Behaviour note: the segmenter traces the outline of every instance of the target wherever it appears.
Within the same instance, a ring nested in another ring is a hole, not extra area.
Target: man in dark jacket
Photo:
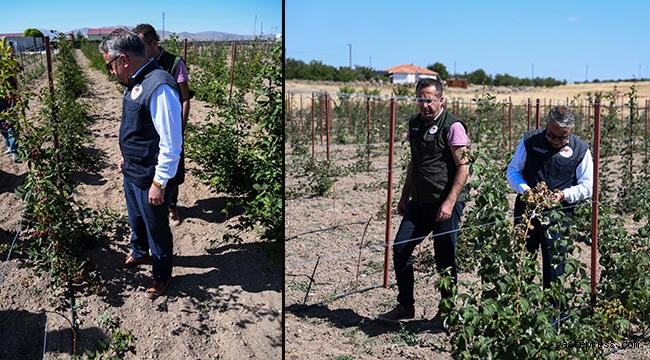
[[[546,119],[546,128],[526,132],[519,143],[507,170],[507,179],[510,185],[518,194],[515,204],[515,221],[518,222],[525,209],[526,205],[521,196],[535,187],[543,180],[549,189],[556,191],[554,201],[561,204],[561,209],[568,217],[572,217],[575,203],[592,195],[593,187],[593,163],[588,144],[571,133],[575,123],[575,116],[572,110],[566,106],[555,106],[549,113]],[[558,224],[554,221],[544,226],[538,221],[533,220],[534,229],[530,230],[526,245],[528,252],[535,253],[541,244],[543,265],[543,288],[550,288],[550,284],[563,274],[564,269],[563,262],[554,267],[552,263],[554,242],[559,239],[560,231],[548,233],[549,228]],[[562,226],[567,228],[568,222],[564,221]],[[552,304],[557,307],[555,301],[551,299]]]
[[[112,32],[99,46],[109,72],[113,73],[126,88],[124,93],[122,115],[119,133],[119,143],[123,159],[120,163],[130,224],[132,229],[131,243],[132,253],[126,257],[120,267],[127,268],[152,260],[154,281],[144,294],[151,299],[159,297],[167,288],[171,279],[173,250],[172,235],[168,218],[169,199],[165,192],[166,187],[175,185],[174,180],[179,164],[182,145],[182,125],[180,91],[174,78],[156,64],[154,60],[147,57],[144,42],[134,33],[124,27]]]
[[[465,196],[463,191],[468,175],[468,160],[465,155],[468,140],[465,125],[459,120],[446,111],[443,105],[443,84],[434,79],[423,79],[418,82],[416,89],[419,114],[413,116],[409,121],[408,139],[410,144],[411,156],[405,183],[398,206],[398,211],[403,217],[393,245],[394,265],[399,293],[397,299],[399,304],[392,310],[387,313],[379,315],[379,319],[390,322],[414,318],[415,312],[414,301],[414,275],[412,261],[412,254],[416,246],[433,231],[436,267],[440,270],[449,269],[454,282],[457,282],[456,249],[456,233],[464,206]],[[437,323],[442,321],[440,310],[432,322]],[[452,294],[444,290],[441,295],[444,299]]]

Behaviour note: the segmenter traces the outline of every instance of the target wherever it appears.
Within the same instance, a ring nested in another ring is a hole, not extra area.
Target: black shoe
[[[403,320],[414,319],[414,309],[409,311],[403,305],[399,304],[392,310],[386,313],[378,315],[378,319],[388,322],[392,323],[396,323]]]
[[[443,329],[448,333],[453,332],[457,332],[459,328],[457,325],[456,325],[449,327],[445,326],[445,318],[442,314],[440,310],[439,310],[437,314],[432,318],[431,323],[434,328]]]

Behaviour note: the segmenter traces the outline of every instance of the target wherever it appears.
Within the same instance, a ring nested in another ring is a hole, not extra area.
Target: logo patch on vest
[[[536,147],[532,147],[533,150],[540,153],[544,154],[548,153],[548,150]]]
[[[142,86],[141,84],[137,84],[133,89],[131,93],[131,97],[133,101],[134,100],[138,98],[142,92]]]
[[[431,127],[428,132],[430,133],[428,134],[433,134],[437,133],[438,129],[437,125],[435,125]]]
[[[569,146],[565,146],[561,151],[560,149],[560,154],[562,157],[569,158],[573,155],[573,151]]]

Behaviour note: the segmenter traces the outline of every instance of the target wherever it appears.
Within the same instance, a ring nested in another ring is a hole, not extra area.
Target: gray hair
[[[549,113],[546,119],[547,125],[550,120],[556,123],[561,129],[567,130],[573,128],[575,123],[575,116],[573,112],[569,107],[563,105],[553,107]]]
[[[111,57],[115,57],[124,54],[129,57],[138,58],[147,58],[146,49],[144,42],[139,36],[139,35],[125,28],[118,28],[106,37],[99,45],[99,49],[102,54],[107,54]]]
[[[420,80],[419,80],[416,86],[416,93],[420,91],[422,89],[427,88],[433,86],[435,86],[436,90],[436,95],[440,98],[443,94],[443,85],[439,80],[432,78],[424,78]]]

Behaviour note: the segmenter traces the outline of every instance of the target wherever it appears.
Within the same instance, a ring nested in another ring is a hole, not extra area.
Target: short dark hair
[[[575,116],[572,110],[566,106],[562,105],[553,107],[546,118],[546,122],[552,121],[556,123],[561,129],[569,129],[574,127],[575,121]]]
[[[424,78],[420,80],[419,80],[416,86],[416,93],[420,91],[422,89],[427,88],[433,86],[435,86],[438,98],[439,96],[440,98],[443,94],[443,87],[442,83],[438,80],[434,78]]]
[[[160,41],[160,39],[155,29],[152,25],[144,23],[145,24],[138,24],[133,30],[133,32],[139,35],[142,34],[144,38],[143,41],[144,41],[146,45],[150,45],[153,40]]]

